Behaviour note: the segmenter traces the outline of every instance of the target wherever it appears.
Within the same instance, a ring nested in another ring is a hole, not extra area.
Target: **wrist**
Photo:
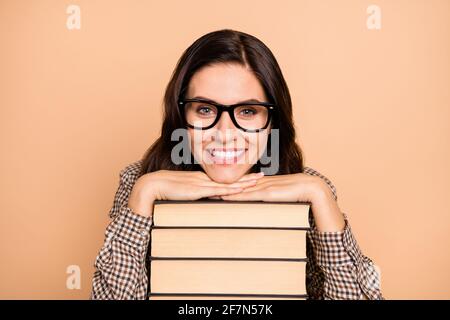
[[[153,206],[155,199],[153,192],[142,189],[135,185],[129,197],[128,202],[128,207],[135,213],[142,216],[149,217],[152,215],[153,210]]]
[[[334,232],[343,231],[345,227],[345,220],[334,197],[333,193],[328,185],[319,176],[313,184],[311,195],[311,207],[317,229],[321,232]]]
[[[311,201],[318,202],[329,201],[334,200],[334,196],[332,191],[330,187],[328,185],[322,178],[315,176],[311,179],[309,191],[310,189],[310,195]]]

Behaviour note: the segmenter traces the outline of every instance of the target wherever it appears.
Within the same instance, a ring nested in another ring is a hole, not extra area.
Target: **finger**
[[[203,198],[204,197],[219,196],[235,194],[243,191],[243,188],[237,188],[217,187],[200,187],[197,195]]]
[[[198,179],[202,181],[213,181],[210,178],[205,172],[201,171],[193,171],[192,174],[193,172],[192,176],[196,179]]]
[[[246,188],[254,186],[257,184],[257,180],[253,179],[253,180],[244,181],[240,182],[236,182],[229,185],[229,187],[237,187]]]
[[[221,199],[225,200],[244,201],[264,201],[264,193],[259,190],[255,190],[257,191],[247,192],[243,192],[235,194],[225,195],[221,195]]]
[[[256,185],[257,181],[258,180],[247,180],[249,181],[236,182],[229,184],[223,183],[219,183],[212,181],[204,183],[206,182],[204,182],[200,185],[202,186],[219,187],[231,187],[236,188],[240,187],[243,188],[250,187]]]
[[[263,191],[269,186],[262,184],[255,184],[257,185],[250,186],[246,188],[241,192],[243,193],[247,193],[257,191],[265,192]]]
[[[264,177],[264,172],[260,171],[262,172],[256,173],[247,174],[240,178],[238,181],[244,181],[256,179],[260,179],[260,178]]]

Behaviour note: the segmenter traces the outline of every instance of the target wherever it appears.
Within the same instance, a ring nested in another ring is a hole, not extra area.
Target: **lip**
[[[245,151],[248,149],[246,148],[207,148],[207,151],[211,152],[212,151],[223,151],[227,152],[238,151],[244,150]]]
[[[210,148],[206,149],[209,160],[210,160],[215,164],[227,165],[231,165],[236,164],[241,157],[245,155],[248,150],[247,148]],[[221,152],[240,152],[236,155],[229,157],[224,156],[222,157],[217,156],[216,151]]]

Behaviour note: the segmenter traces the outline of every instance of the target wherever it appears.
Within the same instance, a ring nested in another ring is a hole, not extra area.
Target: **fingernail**
[[[264,172],[262,171],[258,173],[259,175],[264,176]]]

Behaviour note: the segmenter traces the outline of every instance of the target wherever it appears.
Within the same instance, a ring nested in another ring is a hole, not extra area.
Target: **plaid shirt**
[[[120,173],[120,181],[109,216],[112,220],[106,228],[104,243],[95,261],[95,268],[90,299],[148,299],[149,255],[150,230],[153,218],[139,215],[133,212],[128,206],[128,198],[133,186],[139,175],[141,164],[140,160],[127,165]],[[333,232],[321,232],[317,230],[312,216],[309,217],[311,228],[307,233],[307,247],[306,286],[309,299],[384,299],[380,290],[380,278],[371,259],[363,255],[351,231],[347,216],[343,213],[345,220],[345,227],[343,231]],[[304,173],[321,177],[332,190],[335,200],[337,200],[336,189],[328,178],[311,168],[305,166]]]

